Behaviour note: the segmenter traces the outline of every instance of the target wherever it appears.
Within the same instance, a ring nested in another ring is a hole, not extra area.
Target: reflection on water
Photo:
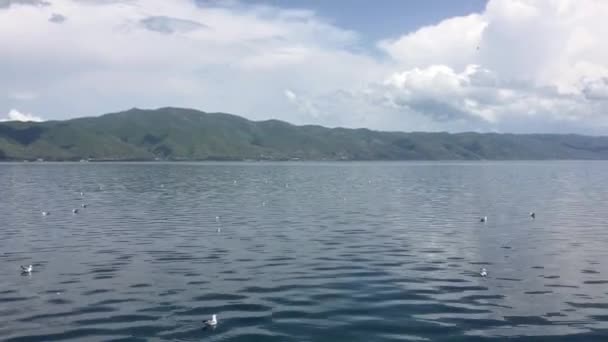
[[[9,341],[77,340],[264,341],[303,341],[504,340],[505,336],[524,340],[532,336],[562,336],[562,340],[601,340],[608,337],[608,271],[605,260],[608,255],[608,212],[604,209],[608,199],[608,162],[502,162],[498,163],[371,163],[31,164],[0,164],[0,338]],[[218,313],[218,328],[204,330],[201,322]],[[34,264],[33,274],[21,276],[21,264]],[[481,268],[488,268],[488,278],[478,275]],[[537,212],[536,221],[529,218],[529,211]],[[488,215],[487,224],[478,220]]]

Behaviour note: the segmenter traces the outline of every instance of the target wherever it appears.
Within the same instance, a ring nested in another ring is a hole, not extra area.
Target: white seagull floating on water
[[[50,212],[44,211],[42,211],[42,216],[46,216],[50,215]]]
[[[20,267],[22,271],[22,273],[31,273],[33,269],[33,266],[31,265],[26,266],[28,267],[24,266],[20,266]]]
[[[480,271],[480,273],[479,273],[481,277],[486,277],[488,274],[486,269],[484,268],[483,267]]]
[[[75,208],[75,209],[72,210],[73,215],[74,214],[78,214],[79,212],[79,210]]]
[[[213,314],[211,319],[203,321],[203,324],[207,327],[215,327],[217,324],[218,323],[216,314]]]
[[[488,221],[488,220],[487,216],[482,217],[480,218],[480,222],[484,223]]]

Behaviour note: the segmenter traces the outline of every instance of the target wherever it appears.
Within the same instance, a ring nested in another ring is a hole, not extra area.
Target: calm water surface
[[[332,163],[0,164],[0,341],[401,341],[608,340],[608,162],[478,162],[474,163]],[[204,331],[201,321],[218,313],[219,327]],[[31,276],[20,275],[20,264],[34,264]],[[90,205],[76,216],[71,211],[83,203]],[[488,278],[478,276],[481,266],[488,269]],[[479,223],[479,217],[488,215],[489,223]],[[538,215],[534,221],[527,214],[533,209]],[[41,210],[52,212],[43,218]]]

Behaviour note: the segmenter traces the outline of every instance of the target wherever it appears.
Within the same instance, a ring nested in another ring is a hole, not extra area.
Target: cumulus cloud
[[[285,96],[289,102],[296,106],[297,110],[299,110],[301,114],[308,116],[313,119],[318,118],[320,114],[319,111],[313,103],[309,100],[304,97],[296,95],[292,90],[287,89],[283,91]]]
[[[0,119],[0,121],[12,121],[33,122],[40,122],[44,120],[41,117],[35,116],[31,114],[27,113],[23,113],[15,109],[11,109],[8,113],[4,118]]]
[[[86,1],[56,0],[50,6],[27,10],[15,6],[6,11],[0,11],[0,45],[12,47],[0,54],[0,73],[10,76],[0,79],[0,92],[18,88],[36,89],[41,96],[29,107],[55,118],[80,115],[91,115],[133,107],[186,106],[211,111],[233,112],[255,119],[276,118],[293,121],[294,106],[286,101],[277,101],[276,94],[290,87],[304,89],[311,96],[349,87],[356,82],[372,82],[384,68],[372,58],[348,50],[357,40],[357,35],[353,32],[336,27],[317,17],[313,12],[301,10],[284,10],[273,7],[223,3],[219,6],[187,0],[166,1],[158,0],[106,3]],[[53,13],[59,13],[71,19],[54,26],[46,20]],[[189,30],[200,24],[209,28]],[[20,35],[8,34],[19,27]],[[13,105],[0,102],[0,108]]]
[[[446,123],[456,120],[471,120],[471,128],[480,123],[495,129],[508,127],[517,131],[536,130],[540,131],[555,130],[556,123],[562,123],[565,131],[583,126],[608,128],[607,105],[601,100],[608,99],[607,49],[602,48],[599,43],[608,30],[602,22],[608,11],[608,3],[593,1],[497,1],[491,0],[483,13],[445,20],[433,26],[425,27],[397,39],[383,41],[378,45],[390,55],[400,70],[388,76],[384,83],[388,104],[401,109],[406,113],[415,112]]]
[[[51,4],[47,1],[41,0],[0,0],[0,8],[7,8],[13,5],[21,5],[40,6],[47,6]]]
[[[195,21],[169,17],[165,16],[152,16],[140,20],[140,22],[143,26],[149,30],[165,34],[170,34],[176,32],[187,32],[199,29],[207,28],[207,26],[201,23]]]
[[[601,77],[601,78],[590,80],[582,80],[582,91],[586,98],[590,100],[608,100],[608,77]]]
[[[58,24],[64,22],[67,18],[61,14],[53,13],[49,19],[49,22],[58,23]]]
[[[484,17],[478,14],[472,14],[465,17],[458,17],[445,20],[433,26],[424,27],[396,39],[380,41],[379,47],[386,52],[402,67],[410,68],[415,67],[422,68],[438,64],[444,64],[449,61],[449,65],[456,68],[462,68],[476,58],[483,34],[488,24]]]
[[[602,43],[608,31],[603,19],[608,15],[608,2],[590,0],[572,1],[490,0],[483,12],[447,19],[427,27],[378,41],[376,51],[371,52],[360,44],[358,33],[337,26],[308,10],[284,9],[234,1],[225,2],[182,0],[51,0],[0,0],[0,46],[8,47],[0,56],[0,95],[0,109],[8,110],[24,99],[11,96],[14,89],[34,89],[39,96],[29,99],[28,108],[52,118],[92,115],[134,107],[186,106],[211,111],[233,112],[254,119],[276,118],[293,122],[397,130],[476,130],[487,131],[608,133],[608,50]]]

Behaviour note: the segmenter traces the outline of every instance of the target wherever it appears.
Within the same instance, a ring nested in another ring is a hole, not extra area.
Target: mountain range
[[[235,115],[220,113],[208,113],[190,109],[166,107],[153,110],[134,109],[100,116],[57,121],[35,122],[0,122],[0,160],[16,161],[27,160],[71,161],[82,160],[104,161],[117,160],[127,161],[168,160],[522,160],[545,159],[608,159],[608,137],[556,134],[438,133],[410,132],[384,132],[364,129],[328,128],[313,125],[297,126],[279,120],[251,121]]]

